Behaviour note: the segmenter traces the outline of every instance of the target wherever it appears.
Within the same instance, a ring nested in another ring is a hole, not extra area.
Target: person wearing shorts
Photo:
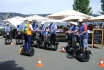
[[[83,51],[87,51],[88,45],[88,31],[87,33],[88,28],[87,23],[86,25],[83,21],[83,19],[79,19],[78,21],[80,25],[79,32],[79,34],[76,34],[79,36],[80,40],[79,44],[81,48]]]

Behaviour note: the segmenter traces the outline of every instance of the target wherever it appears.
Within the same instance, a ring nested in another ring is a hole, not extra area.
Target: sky
[[[74,8],[72,6],[74,2],[74,0],[0,0],[0,4],[1,2],[0,7],[0,12],[11,12],[15,13],[28,14],[47,14],[54,13],[66,10],[70,10]],[[101,4],[100,0],[90,0],[90,5],[92,8],[93,14],[97,14],[98,11],[101,11]]]

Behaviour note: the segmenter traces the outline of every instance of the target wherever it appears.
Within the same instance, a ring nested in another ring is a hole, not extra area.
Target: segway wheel
[[[45,46],[46,50],[50,49],[49,48],[47,43]]]
[[[23,46],[21,46],[19,51],[20,55],[23,55]]]
[[[7,43],[6,42],[6,38],[5,41],[5,46]]]
[[[81,62],[88,62],[90,58],[90,54],[84,54],[83,52],[82,56],[81,60],[83,61]]]
[[[17,38],[16,41],[16,46],[18,43],[17,42]]]
[[[68,53],[72,52],[70,50],[71,47],[70,44],[68,44],[65,49],[66,49],[66,52]]]
[[[58,47],[58,45],[55,45],[53,51],[57,51]]]
[[[33,47],[32,46],[29,50],[29,56],[33,56],[35,52],[35,51]]]

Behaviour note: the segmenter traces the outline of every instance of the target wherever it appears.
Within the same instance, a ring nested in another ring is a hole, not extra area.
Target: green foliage
[[[89,8],[90,0],[74,0],[73,9],[77,11],[81,12],[85,14],[91,15],[92,14],[92,10],[91,12],[92,8],[90,6]]]
[[[101,4],[102,14],[104,14],[104,0],[101,0]]]
[[[3,29],[0,29],[0,36],[3,36]]]

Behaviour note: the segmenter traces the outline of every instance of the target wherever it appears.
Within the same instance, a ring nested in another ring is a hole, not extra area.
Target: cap
[[[28,21],[32,21],[30,18]]]
[[[44,22],[41,22],[41,24],[44,24]]]
[[[7,26],[9,23],[6,23]]]
[[[78,22],[83,22],[83,19],[79,19]]]
[[[73,24],[75,22],[70,22],[70,24]]]
[[[71,24],[78,25],[77,22],[74,22]]]
[[[53,20],[50,20],[50,22],[53,22]]]

